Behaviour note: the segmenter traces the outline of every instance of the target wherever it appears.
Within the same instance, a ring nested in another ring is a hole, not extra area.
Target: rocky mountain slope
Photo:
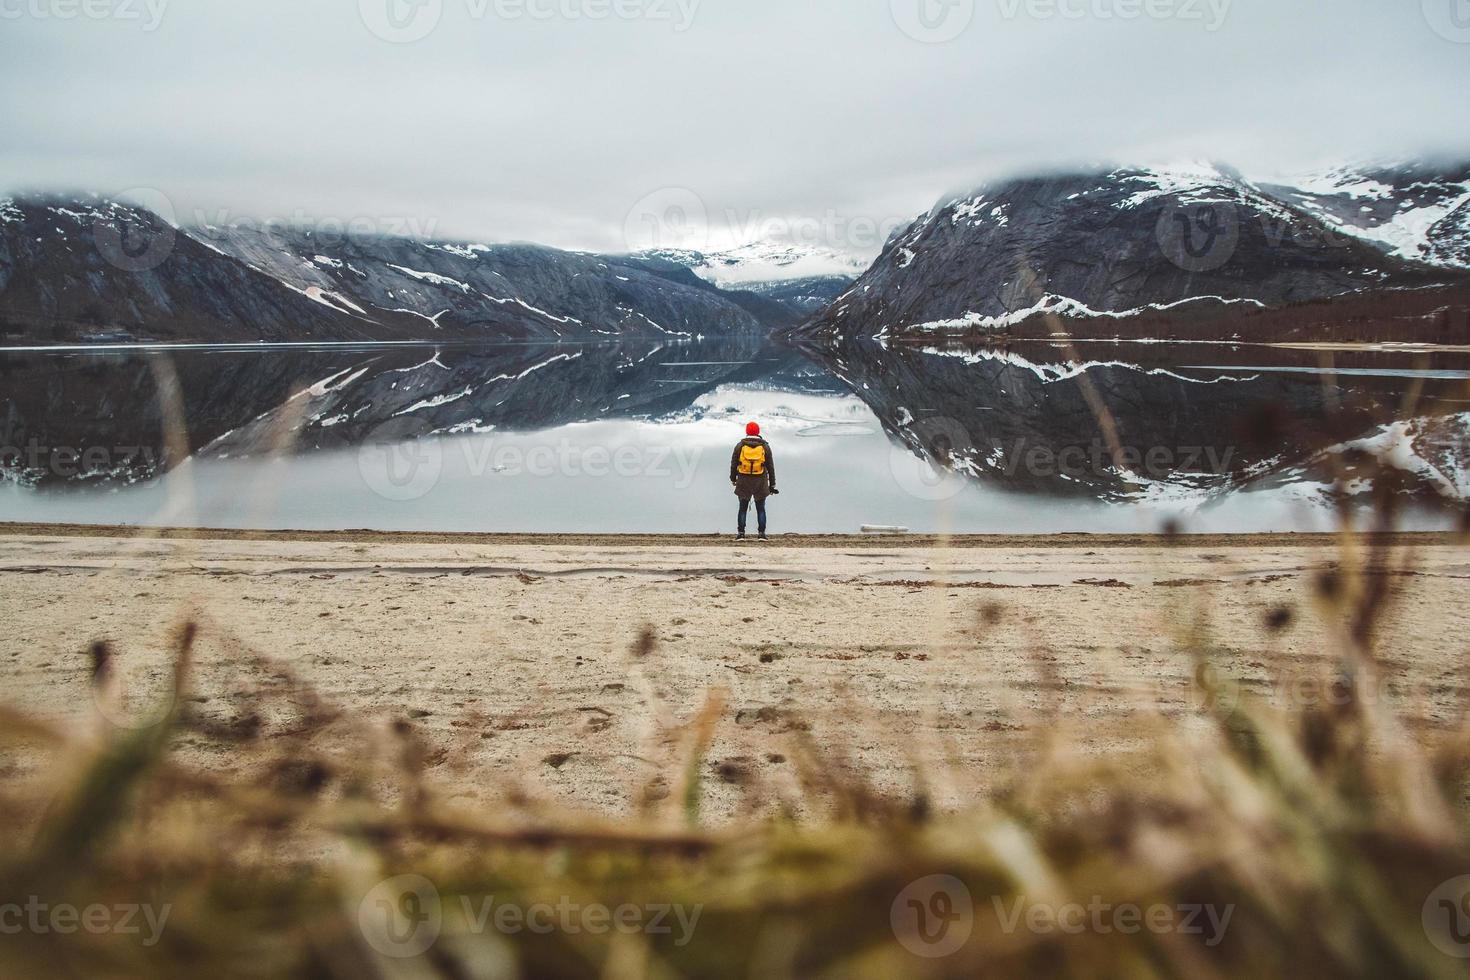
[[[111,202],[6,202],[0,203],[0,335],[11,341],[54,343],[80,340],[92,335],[117,334],[186,340],[264,340],[359,339],[375,335],[368,320],[312,303],[279,282],[177,230],[149,211]],[[393,327],[385,325],[377,335],[394,336]]]
[[[852,284],[852,279],[844,277],[827,276],[745,284],[743,289],[786,307],[804,318],[820,312],[825,309]]]
[[[887,336],[1009,332],[1019,324],[1054,317],[1082,331],[1111,332],[1118,321],[1145,314],[1197,319],[1203,309],[1228,315],[1390,290],[1470,286],[1458,234],[1468,206],[1451,173],[1432,188],[1406,176],[1397,184],[1372,185],[1384,218],[1372,227],[1360,204],[1356,226],[1346,219],[1340,199],[1362,191],[1361,183],[1341,185],[1337,197],[1253,182],[1227,168],[1206,165],[1168,169],[1133,168],[1012,180],[945,201],[894,238],[873,266],[805,330],[812,337]],[[1410,226],[1419,230],[1412,246],[1408,242]],[[1405,241],[1389,249],[1386,238]]]
[[[633,337],[662,338],[763,334],[798,319],[793,310],[753,293],[721,289],[669,260],[560,251],[533,245],[469,245],[373,236],[332,235],[275,227],[179,229],[145,209],[107,201],[12,200],[0,203],[0,335],[41,343],[113,337],[169,341],[434,340],[577,340]]]

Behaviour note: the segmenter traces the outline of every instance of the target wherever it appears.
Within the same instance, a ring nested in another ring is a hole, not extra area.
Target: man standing
[[[775,483],[773,456],[770,446],[760,435],[760,425],[752,421],[746,427],[747,436],[737,444],[731,458],[730,479],[740,503],[738,514],[737,539],[745,539],[749,502],[755,499],[760,541],[768,540],[767,531],[766,497],[778,493]]]

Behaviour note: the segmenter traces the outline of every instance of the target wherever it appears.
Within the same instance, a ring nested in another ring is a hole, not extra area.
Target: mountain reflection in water
[[[322,528],[367,527],[449,530],[716,531],[731,523],[727,456],[748,417],[759,418],[775,445],[783,493],[772,512],[783,531],[854,531],[863,522],[962,531],[1147,530],[1178,517],[1187,529],[1250,530],[1326,527],[1334,498],[1364,498],[1391,476],[1393,492],[1422,503],[1462,502],[1470,488],[1466,455],[1468,356],[1456,353],[1321,352],[1224,345],[1087,344],[1077,350],[1035,343],[1004,349],[941,349],[854,343],[832,350],[729,342],[660,346],[433,346],[213,349],[161,352],[0,353],[4,519]],[[1432,526],[1449,518],[1424,511],[1417,520]]]

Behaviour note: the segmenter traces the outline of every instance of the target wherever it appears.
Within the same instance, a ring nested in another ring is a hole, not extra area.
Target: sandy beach
[[[779,538],[768,545],[689,537],[400,535],[372,533],[208,532],[4,525],[0,527],[0,702],[60,724],[92,724],[99,713],[90,688],[90,643],[108,640],[134,691],[163,690],[170,630],[189,618],[200,624],[196,674],[182,695],[189,711],[224,729],[242,727],[259,746],[298,732],[303,713],[353,720],[352,735],[328,725],[316,747],[324,755],[357,751],[374,730],[405,720],[421,734],[431,783],[446,797],[475,806],[517,801],[621,814],[667,785],[678,753],[672,733],[713,696],[718,706],[703,788],[705,812],[726,819],[783,801],[801,807],[793,754],[812,744],[895,790],[921,779],[939,806],[957,807],[1059,726],[1079,726],[1089,752],[1124,750],[1148,716],[1198,713],[1193,664],[1179,638],[1205,637],[1220,668],[1251,692],[1294,707],[1328,692],[1287,678],[1320,676],[1334,647],[1313,611],[1316,582],[1341,556],[1333,537],[1300,535],[1149,537]],[[1416,555],[1412,571],[1394,575],[1397,596],[1385,622],[1394,639],[1381,664],[1383,687],[1423,739],[1451,728],[1463,697],[1470,616],[1470,557],[1448,535],[1398,537]],[[179,757],[208,771],[263,764],[207,742],[180,738]],[[10,758],[7,775],[18,775],[28,763]]]

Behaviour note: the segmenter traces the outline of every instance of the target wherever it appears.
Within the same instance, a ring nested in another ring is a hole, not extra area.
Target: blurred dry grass
[[[643,787],[640,813],[615,822],[550,810],[528,798],[501,813],[461,812],[439,799],[424,773],[428,746],[408,717],[383,727],[343,716],[283,664],[229,716],[212,715],[191,699],[192,651],[203,630],[222,630],[201,615],[179,625],[172,654],[174,673],[149,705],[122,688],[115,654],[104,643],[92,646],[98,722],[86,730],[62,730],[9,708],[0,717],[5,756],[38,762],[0,798],[8,834],[0,846],[0,894],[13,902],[169,906],[166,928],[151,947],[134,935],[23,929],[0,937],[6,976],[844,976],[1454,976],[1463,966],[1431,945],[1420,917],[1426,899],[1440,883],[1470,871],[1470,729],[1462,722],[1430,749],[1410,736],[1381,695],[1375,653],[1395,641],[1377,627],[1410,579],[1411,550],[1344,535],[1339,565],[1316,583],[1314,608],[1280,615],[1317,615],[1332,626],[1337,663],[1310,688],[1334,694],[1294,708],[1256,700],[1215,669],[1207,612],[1176,641],[1197,666],[1199,710],[1209,727],[1143,710],[1137,748],[1123,760],[1086,751],[1086,727],[1066,719],[1038,719],[1039,742],[1023,764],[963,812],[935,812],[924,793],[925,763],[916,762],[913,792],[886,795],[793,723],[790,739],[811,815],[754,818],[732,829],[708,830],[699,821],[700,782],[713,774],[703,752],[725,705],[719,690],[698,706],[663,706],[649,741],[664,774]],[[700,910],[691,942],[672,933],[502,932],[477,926],[471,912],[488,895],[498,903],[678,904]],[[1231,909],[1224,939],[1201,932],[1007,930],[1007,912],[1019,896],[1026,906],[1096,902]],[[401,959],[378,950],[361,929],[361,902],[378,881],[410,872],[433,881],[442,906],[443,934],[421,957]],[[974,898],[973,935],[944,958],[915,956],[894,931],[889,910],[907,884],[931,874],[954,875]],[[261,762],[229,776],[182,763],[172,748],[209,744]],[[259,738],[263,716],[292,718],[283,737]],[[629,639],[635,662],[656,652],[652,632]],[[1384,496],[1379,522],[1392,521],[1392,495]],[[737,771],[713,775],[740,784]]]

